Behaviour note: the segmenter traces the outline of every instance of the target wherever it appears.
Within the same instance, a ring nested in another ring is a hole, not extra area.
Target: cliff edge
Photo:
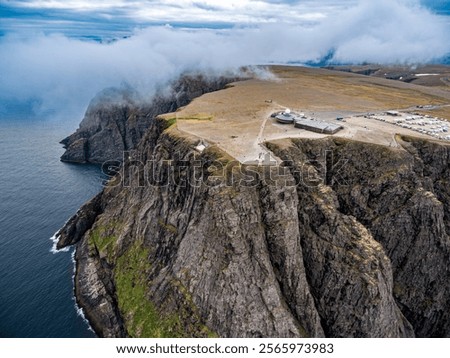
[[[185,75],[172,82],[165,88],[161,88],[150,101],[144,99],[130,87],[116,88],[108,88],[99,93],[90,103],[84,117],[75,133],[65,138],[60,142],[66,150],[61,157],[61,161],[79,163],[94,163],[99,164],[109,161],[123,162],[123,153],[136,147],[146,131],[151,125],[154,118],[160,114],[172,112],[181,107],[186,105],[195,98],[207,93],[223,89],[226,85],[240,79],[236,77],[192,75]]]
[[[285,160],[286,166],[274,167],[270,176],[258,167],[243,167],[213,146],[199,156],[193,148],[196,143],[168,130],[155,141],[145,138],[139,147],[142,152],[141,163],[150,162],[143,170],[153,173],[152,180],[139,183],[140,176],[135,176],[133,186],[111,186],[84,207],[60,232],[60,244],[77,244],[77,297],[100,336],[202,336],[215,335],[227,337],[449,337],[450,276],[447,263],[450,258],[449,223],[450,193],[449,176],[450,146],[403,138],[415,154],[357,142],[330,139],[315,141],[295,140],[287,147],[271,142],[270,148]],[[345,158],[345,167],[335,172],[324,153],[331,151],[336,158]],[[170,160],[177,162],[171,169],[163,166]],[[172,178],[167,172],[177,173]]]
[[[128,152],[121,169],[100,194],[84,205],[58,233],[59,248],[76,244],[77,275],[74,282],[77,299],[97,334],[107,337],[450,337],[450,144],[406,135],[395,135],[396,147],[346,138],[326,136],[315,138],[283,138],[266,141],[264,146],[276,160],[266,165],[244,164],[228,154],[220,145],[180,129],[172,115],[153,118],[135,150]]]

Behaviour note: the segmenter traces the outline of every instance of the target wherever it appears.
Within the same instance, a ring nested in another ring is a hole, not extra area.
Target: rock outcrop
[[[398,138],[405,149],[391,148],[341,139],[295,140],[267,143],[269,149],[285,162],[273,167],[243,166],[213,145],[200,154],[194,148],[199,140],[182,133],[161,118],[149,119],[151,126],[118,174],[101,193],[78,212],[59,233],[60,246],[77,244],[77,262],[76,297],[99,336],[277,337],[450,337],[450,275],[448,263],[450,258],[450,146],[406,137]]]
[[[450,258],[449,213],[450,171],[450,145],[404,137],[398,139],[406,150],[396,150],[384,147],[336,139],[324,141],[294,141],[291,149],[279,151],[273,146],[274,151],[284,159],[294,163],[291,168],[296,174],[302,171],[296,163],[313,163],[320,162],[319,169],[322,173],[323,183],[318,186],[321,190],[312,197],[299,194],[306,202],[300,206],[299,218],[305,218],[303,225],[304,251],[308,250],[309,244],[305,238],[313,233],[316,238],[313,253],[320,255],[314,261],[319,261],[326,251],[316,244],[329,236],[334,244],[344,248],[346,259],[340,259],[339,267],[350,258],[357,267],[358,276],[369,281],[385,274],[388,291],[376,293],[366,287],[365,294],[373,297],[377,310],[381,309],[381,298],[387,294],[392,296],[389,300],[396,303],[402,314],[394,321],[404,321],[404,326],[393,336],[405,336],[412,327],[417,337],[450,337],[448,310],[450,306],[450,295],[444,293],[450,288],[450,272],[447,264]],[[354,231],[360,227],[363,231],[345,244],[337,242],[342,223],[348,220],[355,221],[350,227]],[[330,296],[331,302],[324,302],[328,309],[339,315],[332,303],[338,295],[336,281],[331,286],[319,296]],[[361,243],[365,251],[375,243],[380,256],[377,261],[367,259],[367,253],[361,256]],[[384,324],[393,326],[394,314],[385,312],[379,317]],[[373,319],[377,316],[370,310],[370,305],[364,304],[367,315]],[[365,297],[363,291],[354,296],[353,300],[360,300]],[[311,273],[315,278],[322,265],[318,265]],[[329,222],[335,222],[334,231],[328,232]],[[352,275],[343,272],[344,281]],[[312,212],[304,216],[305,207]],[[369,240],[365,243],[360,241],[364,236]],[[349,284],[354,287],[355,281],[351,280]],[[327,231],[322,232],[323,222]],[[338,251],[333,247],[334,256]]]
[[[238,77],[212,77],[187,75],[169,84],[168,88],[163,88],[149,101],[145,101],[134,91],[130,88],[110,88],[101,92],[92,100],[80,125],[76,132],[60,141],[66,150],[61,157],[61,161],[79,163],[95,163],[99,164],[109,161],[122,161],[124,152],[135,148],[147,130],[152,124],[155,117],[160,114],[174,111],[178,108],[186,105],[195,98],[203,94],[221,89],[231,82],[238,81]]]

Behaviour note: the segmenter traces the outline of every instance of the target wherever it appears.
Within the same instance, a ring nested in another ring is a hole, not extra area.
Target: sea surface
[[[78,165],[62,163],[59,158],[63,151],[59,141],[75,130],[76,124],[53,120],[24,120],[23,119],[0,120],[0,299],[0,337],[95,337],[88,325],[77,312],[73,295],[73,273],[72,250],[55,254],[51,252],[53,243],[50,239],[54,234],[77,210],[82,204],[101,190],[102,180],[100,168],[92,165]]]

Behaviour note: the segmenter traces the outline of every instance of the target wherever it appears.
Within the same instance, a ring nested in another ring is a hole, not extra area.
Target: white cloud
[[[279,21],[283,22],[316,21],[339,9],[343,9],[353,4],[358,0],[288,1],[248,0],[137,0],[132,1],[118,0],[91,1],[81,0],[35,0],[23,1],[13,0],[7,2],[11,7],[51,11],[57,10],[72,13],[88,14],[99,17],[121,17],[136,23],[169,22],[192,22],[201,24],[206,22],[245,23],[259,23]]]
[[[42,109],[84,108],[95,93],[106,87],[119,85],[126,82],[139,89],[145,95],[150,95],[155,86],[187,70],[218,71],[237,68],[242,65],[318,60],[334,49],[335,60],[349,62],[418,63],[433,60],[450,52],[450,27],[438,17],[408,0],[380,0],[376,2],[365,0],[354,6],[323,18],[313,25],[279,22],[260,24],[256,26],[217,30],[200,29],[190,30],[167,27],[152,27],[135,31],[133,36],[108,44],[102,44],[72,39],[59,35],[38,35],[31,36],[9,35],[0,39],[0,101],[39,99]],[[247,0],[242,6],[250,6],[251,1]],[[216,2],[208,1],[210,7]]]

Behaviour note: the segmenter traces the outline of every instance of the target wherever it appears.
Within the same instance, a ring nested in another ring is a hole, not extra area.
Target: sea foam
[[[91,325],[89,321],[86,317],[83,308],[82,308],[78,305],[77,300],[75,294],[71,297],[74,302],[74,306],[78,316],[80,316],[85,323],[86,323],[88,330],[94,333],[96,333],[95,332]],[[71,255],[71,259],[73,264],[73,272],[72,279],[73,287],[75,287],[76,264],[75,256],[76,254],[76,249],[74,249]]]
[[[55,233],[50,239],[53,243],[53,244],[50,250],[51,253],[56,254],[60,252],[68,252],[70,249],[70,247],[66,247],[61,249],[57,249],[57,245],[59,238],[58,232]]]

